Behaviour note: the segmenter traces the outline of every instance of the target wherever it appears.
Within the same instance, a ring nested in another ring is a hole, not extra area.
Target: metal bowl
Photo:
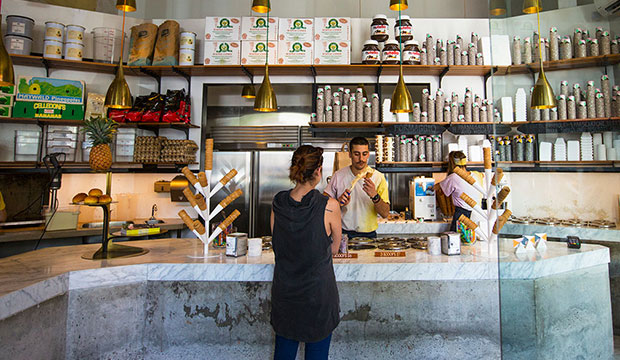
[[[405,250],[409,248],[409,247],[410,246],[403,242],[389,242],[391,243],[387,243],[379,245],[378,248],[382,250],[389,250],[394,251],[401,250]]]
[[[374,242],[375,240],[370,238],[364,237],[355,237],[348,240],[349,245],[350,244],[370,244]]]

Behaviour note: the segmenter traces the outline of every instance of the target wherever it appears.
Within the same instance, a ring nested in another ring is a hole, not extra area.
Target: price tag
[[[349,259],[353,258],[354,259],[358,258],[358,254],[356,253],[340,253],[333,255],[334,260],[335,259]]]
[[[405,257],[406,255],[407,254],[403,251],[378,251],[374,253],[375,258],[376,257]]]

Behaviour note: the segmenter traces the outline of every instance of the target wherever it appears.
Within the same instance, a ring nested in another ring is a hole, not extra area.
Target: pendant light
[[[389,5],[390,10],[397,11],[399,11],[404,10],[408,8],[408,5],[407,0],[390,0],[390,7]]]
[[[542,7],[540,5],[539,0],[524,0],[523,5],[523,13],[531,14],[536,13],[542,11]]]
[[[242,91],[242,95],[240,95],[244,98],[251,99],[257,98],[256,97],[255,89],[253,84],[246,84],[245,86],[244,84]]]
[[[504,0],[491,0],[490,3],[490,14],[493,16],[501,16],[506,14],[506,1]]]
[[[6,49],[4,45],[3,36],[0,30],[0,86],[10,86],[15,84],[13,64],[12,65],[12,60]]]
[[[534,87],[531,97],[531,102],[530,107],[533,109],[548,109],[556,107],[555,95],[545,75],[543,67],[541,38],[539,35],[538,39],[538,43],[540,67],[539,77]],[[533,4],[537,17],[538,34],[540,34],[540,16],[539,12],[541,9],[537,0],[532,0],[536,3]],[[524,12],[525,10],[525,3],[524,5]]]
[[[408,113],[413,111],[413,103],[411,95],[404,81],[402,66],[402,51],[400,51],[400,56],[399,77],[397,85],[392,95],[390,111],[393,113]],[[401,20],[401,9],[407,9],[407,1],[405,0],[398,1],[392,0],[390,4],[390,9],[394,9],[394,6],[398,6],[399,16],[399,24]],[[402,49],[402,36],[399,36],[399,49]]]
[[[252,10],[259,13],[267,13],[271,10],[270,5],[270,0],[253,0],[252,6]]]
[[[123,55],[124,39],[125,35],[124,31],[125,21],[125,16],[127,11],[136,11],[136,5],[135,0],[117,0],[116,8],[123,11],[123,16],[121,37],[121,52],[119,62],[114,80],[112,82],[107,91],[104,105],[113,109],[128,109],[132,107],[132,96],[128,85],[124,77],[123,64]]]
[[[267,11],[267,31],[265,51],[266,53],[265,72],[265,76],[256,96],[254,106],[254,110],[260,112],[273,112],[277,111],[277,101],[275,93],[269,79],[268,69],[269,41],[269,12]]]

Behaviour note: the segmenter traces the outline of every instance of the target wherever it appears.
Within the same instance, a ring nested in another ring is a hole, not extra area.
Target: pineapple
[[[89,119],[84,121],[84,126],[83,130],[86,134],[93,146],[90,151],[89,160],[90,169],[97,171],[106,171],[111,167],[113,160],[110,145],[113,140],[113,135],[116,131],[118,124],[110,119],[98,117],[92,117]]]

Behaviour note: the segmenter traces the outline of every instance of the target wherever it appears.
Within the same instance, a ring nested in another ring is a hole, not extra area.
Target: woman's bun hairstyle
[[[291,166],[289,170],[289,179],[296,183],[305,183],[308,181],[313,179],[314,172],[323,164],[323,149],[319,147],[315,147],[310,145],[302,145],[294,152],[291,163]]]

